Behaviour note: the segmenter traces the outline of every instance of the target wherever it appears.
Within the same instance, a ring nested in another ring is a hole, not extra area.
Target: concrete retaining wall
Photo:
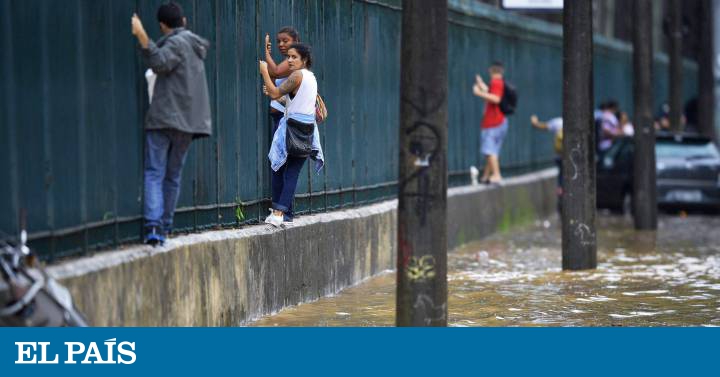
[[[162,249],[140,245],[59,264],[49,268],[50,272],[71,290],[77,306],[85,313],[92,324],[98,326],[234,326],[277,311],[285,307],[315,300],[338,292],[395,265],[396,201],[389,201],[365,207],[301,217],[289,228],[281,230],[265,225],[182,236],[171,239]],[[490,187],[466,187],[451,189],[448,195],[448,246],[452,248],[500,230],[550,214],[555,208],[555,170],[552,169],[506,180],[505,185]]]
[[[507,179],[501,187],[489,187],[485,186],[475,187],[469,186],[450,189],[448,195],[448,249],[451,250],[468,242],[481,239],[497,231],[507,231],[512,226],[525,224],[552,214],[556,209],[557,204],[556,191],[557,170],[555,168]]]

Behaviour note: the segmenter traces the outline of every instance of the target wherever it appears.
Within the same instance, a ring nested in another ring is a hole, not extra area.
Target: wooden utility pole
[[[401,52],[399,190],[397,246],[398,244],[396,322],[398,326],[447,326],[447,281],[446,277],[447,235],[446,225],[447,213],[447,153],[448,31],[447,0],[403,0]]]
[[[680,0],[669,0],[668,6],[669,26],[668,32],[669,42],[669,97],[670,113],[669,115],[670,127],[673,132],[682,132],[681,116],[683,112],[682,81],[682,38],[683,34],[682,15],[682,4]]]
[[[653,65],[652,32],[652,11],[651,0],[633,0],[633,73],[634,119],[634,141],[635,145],[633,183],[633,212],[635,228],[641,230],[652,230],[657,229],[656,176],[655,135],[653,123],[652,69]]]
[[[713,54],[714,45],[713,40],[714,26],[712,0],[699,0],[698,13],[700,33],[700,47],[698,53],[698,85],[699,89],[698,106],[698,128],[701,134],[714,139],[716,138],[715,127],[715,82],[713,68],[714,61]]]
[[[566,270],[592,269],[596,267],[596,196],[595,137],[593,113],[593,77],[592,0],[587,0],[564,1],[563,22],[563,115],[564,121],[563,160],[562,231],[562,267]]]

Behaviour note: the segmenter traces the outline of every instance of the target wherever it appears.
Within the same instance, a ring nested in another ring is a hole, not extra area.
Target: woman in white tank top
[[[316,172],[325,164],[319,134],[315,120],[315,107],[317,92],[317,82],[315,76],[309,69],[312,64],[311,47],[301,44],[292,44],[288,50],[288,62],[291,73],[285,81],[277,87],[268,73],[267,62],[259,61],[259,67],[264,83],[263,92],[274,100],[285,96],[285,113],[278,126],[268,155],[272,170],[272,208],[265,222],[280,227],[283,223],[292,221],[292,204],[299,174],[307,158],[311,156],[316,162]],[[288,140],[301,140],[299,144],[292,143]],[[300,139],[295,139],[295,135],[300,135]],[[288,149],[288,142],[293,147]],[[295,148],[298,144],[302,148]]]

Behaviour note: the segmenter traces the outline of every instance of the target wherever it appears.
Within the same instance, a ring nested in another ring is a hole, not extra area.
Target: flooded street
[[[660,217],[658,232],[634,232],[630,218],[599,216],[598,221],[598,269],[584,272],[561,272],[561,260],[559,218],[554,218],[506,233],[500,233],[457,250],[448,256],[449,302],[449,326],[720,326],[720,217],[693,216],[686,218],[675,216]],[[336,296],[291,308],[254,322],[251,326],[393,326],[395,309],[395,273],[387,273],[341,292]]]

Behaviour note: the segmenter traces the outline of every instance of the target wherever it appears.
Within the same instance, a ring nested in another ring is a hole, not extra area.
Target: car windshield
[[[658,141],[656,144],[656,154],[658,158],[687,159],[720,158],[720,154],[715,146],[712,142],[688,142],[682,143],[670,141]]]

